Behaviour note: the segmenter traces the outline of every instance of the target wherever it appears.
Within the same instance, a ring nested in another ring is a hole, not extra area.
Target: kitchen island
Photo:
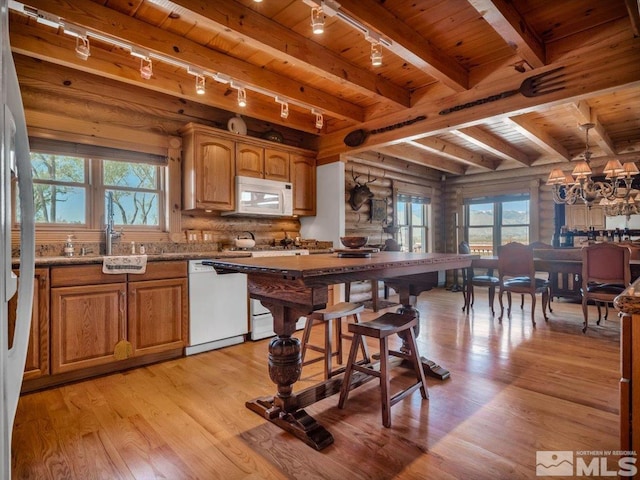
[[[319,451],[334,442],[332,435],[305,412],[304,408],[339,391],[342,379],[340,375],[297,393],[293,393],[293,386],[299,378],[301,372],[300,341],[293,336],[297,319],[327,305],[329,285],[361,280],[384,280],[389,282],[399,295],[402,311],[418,314],[412,303],[413,298],[422,291],[432,288],[438,271],[469,267],[475,255],[426,253],[378,252],[367,258],[339,258],[337,254],[327,254],[303,256],[214,260],[211,263],[219,273],[240,272],[248,274],[248,286],[250,296],[261,301],[273,314],[275,337],[269,345],[268,367],[271,380],[278,386],[274,396],[255,399],[247,402],[247,407],[299,438]],[[426,366],[438,372],[442,368],[425,358]],[[360,377],[354,377],[352,388],[358,384]]]

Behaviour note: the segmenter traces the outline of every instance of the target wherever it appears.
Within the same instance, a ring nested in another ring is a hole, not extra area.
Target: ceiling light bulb
[[[382,65],[382,46],[380,42],[375,42],[371,43],[371,56],[370,54],[371,61],[373,66],[378,66]]]
[[[87,60],[90,55],[91,55],[90,50],[89,40],[87,36],[82,37],[77,35],[76,39],[76,43],[75,52],[77,57],[83,60]]]
[[[311,22],[312,30],[314,34],[322,34],[324,31],[324,13],[322,7],[313,7],[311,10]]]
[[[246,95],[246,91],[243,87],[239,87],[238,90],[238,97],[237,99],[239,108],[240,107],[246,107],[247,103]]]
[[[323,116],[321,112],[314,109],[312,109],[312,113],[314,114],[316,118],[315,123],[316,128],[318,129],[322,129],[324,124],[323,120]]]
[[[141,60],[140,73],[143,79],[148,80],[152,78],[153,72],[152,61],[151,59],[147,57],[148,58],[141,58]]]
[[[195,85],[196,93],[200,95],[204,95],[206,90],[206,80],[204,76],[202,75],[196,75],[196,83]]]

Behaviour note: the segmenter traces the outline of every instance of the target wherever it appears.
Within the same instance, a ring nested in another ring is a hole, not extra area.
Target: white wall
[[[342,162],[334,162],[329,164],[318,166],[316,171],[317,179],[317,213],[315,217],[302,217],[300,221],[301,227],[300,231],[303,239],[315,239],[323,241],[332,241],[335,248],[341,248],[340,237],[344,235],[345,217],[345,185],[344,166]]]
[[[618,228],[622,229],[627,228],[634,230],[640,229],[640,215],[631,215],[628,221],[625,215],[621,215],[619,216],[609,216],[605,217],[605,225],[607,230]]]

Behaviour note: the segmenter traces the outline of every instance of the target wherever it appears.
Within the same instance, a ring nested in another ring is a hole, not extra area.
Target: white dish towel
[[[103,273],[108,274],[123,274],[127,273],[140,274],[146,273],[147,255],[144,255],[109,256],[103,258]]]

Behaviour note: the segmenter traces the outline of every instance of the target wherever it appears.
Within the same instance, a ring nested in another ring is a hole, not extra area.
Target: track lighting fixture
[[[382,49],[381,38],[379,34],[375,32],[371,31],[366,31],[365,35],[365,39],[371,44],[371,51],[370,55],[371,61],[373,66],[378,66],[382,65]]]
[[[237,89],[237,102],[239,107],[246,107],[247,104],[246,91],[244,87],[236,84],[233,83],[235,82],[231,82],[231,87]]]
[[[378,66],[382,65],[382,46],[380,42],[375,42],[371,43],[371,52],[370,56],[371,60],[373,66]]]
[[[325,21],[324,16],[324,12],[321,6],[312,7],[311,12],[311,22],[312,30],[314,34],[322,34],[324,31],[324,23]]]
[[[189,67],[187,69],[187,73],[195,76],[195,90],[198,95],[204,95],[206,92],[206,80],[203,71]]]
[[[152,78],[153,72],[152,62],[151,58],[147,57],[145,58],[141,58],[140,71],[140,73],[143,79],[148,80]]]
[[[200,95],[204,95],[206,91],[206,80],[204,76],[202,75],[196,75],[196,83],[195,90],[196,88],[196,93]]]
[[[324,127],[324,114],[307,103],[290,98],[284,99],[279,97],[273,92],[255,85],[244,86],[225,73],[211,71],[196,67],[172,57],[159,53],[151,52],[106,34],[70,23],[62,18],[12,0],[9,4],[9,8],[33,18],[39,23],[44,24],[57,29],[62,28],[65,34],[75,37],[76,41],[75,51],[79,58],[86,60],[91,54],[89,38],[95,39],[102,43],[106,43],[127,51],[133,56],[140,59],[140,73],[143,79],[148,80],[153,76],[153,59],[180,69],[185,69],[190,74],[195,76],[195,88],[197,94],[205,94],[207,76],[219,83],[228,85],[238,91],[238,105],[244,108],[247,104],[246,89],[273,98],[280,106],[280,117],[287,120],[289,113],[289,103],[308,110],[315,116],[315,126],[318,130]],[[346,21],[364,33],[368,33],[365,27],[360,27],[339,10],[340,6],[335,0],[302,0],[308,5],[315,9],[314,17],[324,25],[325,16],[332,17],[336,16]],[[389,46],[387,39],[381,39],[380,43],[385,46]],[[148,0],[154,2],[157,0]]]
[[[324,124],[322,112],[319,111],[315,109],[311,109],[311,113],[315,115],[315,125],[317,129],[322,129]]]
[[[280,98],[276,96],[275,101],[281,105],[281,109],[280,114],[281,118],[285,119],[288,118],[289,114],[289,106],[287,101]]]
[[[75,52],[77,57],[81,59],[86,61],[91,54],[90,50],[90,46],[88,36],[76,36],[76,43]]]

